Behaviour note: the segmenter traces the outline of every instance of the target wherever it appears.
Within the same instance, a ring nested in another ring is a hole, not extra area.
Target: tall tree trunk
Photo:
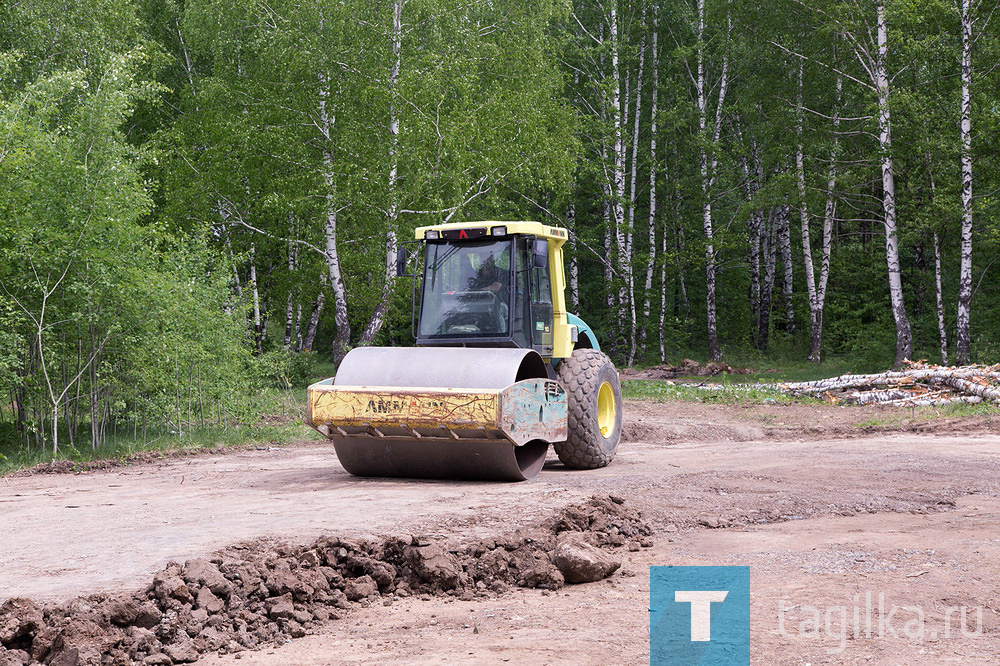
[[[296,350],[301,352],[303,344],[302,323],[302,316],[303,310],[301,301],[299,301],[296,306],[296,312],[294,328],[296,343]]]
[[[971,122],[971,94],[972,72],[971,52],[973,41],[973,25],[971,0],[962,0],[961,113],[961,187],[962,211],[960,277],[959,282],[956,341],[956,360],[958,364],[967,364],[971,358],[971,345],[970,322],[972,291],[972,243],[973,221],[973,176]]]
[[[751,336],[756,346],[758,337],[758,323],[760,318],[761,298],[761,272],[760,268],[761,250],[761,238],[763,222],[763,211],[754,211],[748,216],[747,227],[750,242],[749,251],[750,276],[749,295],[749,303],[751,319]]]
[[[647,332],[650,325],[650,316],[653,281],[657,253],[656,232],[656,182],[658,170],[657,165],[657,142],[658,82],[659,71],[658,64],[658,11],[655,2],[652,8],[653,18],[651,64],[652,74],[650,133],[649,155],[650,155],[648,232],[649,236],[649,253],[647,261],[643,308],[643,323],[641,331],[644,351]]]
[[[791,247],[790,218],[790,207],[786,204],[779,207],[779,220],[778,238],[780,245],[781,257],[784,270],[783,275],[782,287],[785,309],[785,331],[794,336],[796,328],[794,305],[793,261]]]
[[[609,26],[611,46],[612,76],[612,92],[611,107],[614,141],[613,150],[612,197],[611,208],[616,244],[617,265],[623,268],[627,260],[624,205],[625,199],[625,156],[626,146],[623,135],[623,117],[622,112],[620,51],[618,18],[616,6],[612,5],[610,12]],[[628,307],[624,295],[627,284],[627,279],[620,289],[619,300],[619,307]],[[624,333],[624,310],[619,309],[616,316],[621,329]]]
[[[948,353],[947,334],[945,322],[942,287],[942,280],[941,257],[938,232],[934,232],[933,236],[935,260],[935,279],[937,315],[939,332],[941,365],[948,365]]]
[[[678,218],[677,237],[677,246],[676,261],[678,273],[678,287],[680,294],[680,300],[683,307],[683,315],[686,322],[692,318],[690,301],[686,284],[685,234],[684,233],[683,223]]]
[[[566,215],[566,220],[569,237],[568,243],[569,249],[569,285],[570,305],[573,312],[575,313],[579,312],[579,270],[576,233],[576,209],[572,198],[567,206]]]
[[[263,342],[261,302],[260,293],[258,285],[256,263],[255,244],[252,243],[250,250],[250,266],[249,281],[252,293],[252,324],[254,332],[254,338],[256,351],[260,354],[263,350]]]
[[[713,155],[710,160],[707,146],[703,145],[701,151],[701,172],[703,203],[703,224],[705,237],[706,279],[706,306],[709,350],[709,356],[712,361],[720,361],[722,356],[717,329],[716,294],[716,265],[712,208],[712,198],[717,158]],[[705,75],[705,45],[704,41],[705,21],[705,0],[697,0],[697,68],[696,91],[699,115],[699,128],[704,141],[708,139],[707,124],[707,91]],[[718,141],[721,128],[722,111],[728,84],[728,53],[723,58],[719,84],[718,100],[715,117],[715,126],[711,136],[711,144],[714,148]],[[727,31],[731,30],[731,18],[727,16]]]
[[[896,327],[897,339],[896,366],[913,357],[912,334],[903,294],[898,241],[891,125],[889,102],[889,78],[886,70],[888,53],[886,14],[884,0],[878,0],[877,7],[878,56],[875,62],[875,72],[879,117],[879,139],[882,156],[883,205],[885,220],[886,257],[889,280],[891,305]]]
[[[628,366],[634,365],[637,347],[637,322],[634,271],[634,239],[636,195],[638,176],[638,155],[646,43],[644,34],[640,46],[638,70],[635,89],[635,105],[632,135],[630,183],[628,220],[625,243],[625,255],[623,265],[627,287],[626,297],[629,313],[629,341]]]
[[[384,325],[391,304],[396,275],[397,233],[396,229],[399,211],[398,192],[398,181],[399,119],[396,99],[401,66],[402,28],[402,13],[404,0],[394,0],[393,9],[392,47],[393,61],[388,82],[389,90],[389,113],[388,134],[389,167],[388,184],[389,201],[386,223],[387,227],[385,240],[386,256],[383,287],[380,299],[359,341],[363,345],[370,344]]]
[[[775,221],[777,210],[772,208],[768,213],[766,226],[762,230],[762,236],[764,271],[761,292],[758,326],[758,349],[763,352],[767,350],[769,345],[770,321],[773,299],[773,292],[776,276],[777,254],[777,229],[778,225]]]
[[[308,324],[304,338],[302,339],[299,351],[314,349],[314,343],[317,332],[320,319],[325,302],[325,293],[321,290],[313,304]]]
[[[754,209],[747,218],[747,229],[749,240],[750,285],[748,299],[749,303],[751,326],[750,336],[757,346],[758,326],[760,314],[761,279],[760,265],[761,249],[761,237],[763,225],[763,211]],[[746,202],[751,205],[757,193],[762,188],[763,169],[756,140],[752,140],[749,156],[741,159],[741,164],[744,174],[744,194]],[[743,139],[737,122],[736,127],[737,136],[742,144]]]
[[[291,350],[294,333],[295,319],[295,295],[298,289],[294,288],[290,288],[287,296],[286,309],[286,315],[284,341],[284,346],[285,350]],[[298,261],[297,253],[298,249],[295,243],[289,242],[288,247],[288,263],[289,273],[293,282],[296,281],[296,276]],[[294,235],[294,224],[291,230]]]
[[[326,142],[323,148],[323,174],[326,190],[324,195],[325,203],[325,253],[330,283],[333,288],[336,331],[332,350],[334,362],[337,366],[349,350],[351,336],[347,305],[347,292],[340,260],[337,242],[337,223],[339,210],[336,195],[336,186],[333,155],[330,151],[331,135],[335,117],[330,115],[328,105],[330,94],[326,75],[321,75],[320,107],[320,128]]]
[[[611,220],[611,204],[609,191],[605,189],[605,196],[602,202],[602,212],[605,234],[604,241],[605,261],[603,262],[604,270],[606,301],[609,312],[614,314],[615,302],[615,294],[612,288],[613,274],[611,261],[615,253],[614,250]]]
[[[660,283],[661,281],[660,296],[659,331],[659,338],[660,360],[662,364],[666,359],[666,333],[665,329],[667,305],[667,264],[666,260],[667,256],[667,235],[665,227],[661,237],[661,260]]]
[[[842,91],[842,77],[838,75],[836,81],[836,99],[833,117],[833,141],[829,161],[827,179],[827,194],[824,217],[820,274],[816,294],[816,305],[811,324],[812,332],[810,347],[810,360],[820,363],[824,322],[825,300],[831,265],[833,227],[836,214],[836,199],[834,191],[836,186],[838,174],[837,165],[837,155],[839,150],[840,103]]]
[[[809,305],[811,342],[816,339],[820,316],[818,309],[817,288],[813,261],[810,224],[805,177],[803,136],[804,130],[804,63],[800,60],[798,72],[798,101],[796,129],[797,138],[796,153],[796,175],[799,203],[800,226],[804,267]],[[818,363],[820,359],[818,350],[814,351],[811,344],[808,360]]]

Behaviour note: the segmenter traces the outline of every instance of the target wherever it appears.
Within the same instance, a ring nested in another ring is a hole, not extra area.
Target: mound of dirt
[[[619,568],[621,560],[614,548],[649,546],[651,530],[637,511],[612,495],[565,508],[539,526],[461,547],[421,536],[399,536],[377,541],[323,537],[303,547],[259,542],[232,547],[224,556],[169,564],[155,575],[146,589],[118,595],[90,595],[64,604],[41,606],[28,599],[10,599],[0,606],[0,666],[20,666],[31,663],[65,666],[138,663],[163,665],[193,662],[206,652],[237,652],[302,636],[317,623],[340,618],[352,605],[391,604],[393,599],[414,595],[449,595],[465,600],[501,594],[513,586],[559,589],[568,581],[579,582],[601,579]]]
[[[655,379],[660,380],[691,376],[710,377],[722,374],[735,374],[742,375],[754,373],[752,368],[736,368],[724,363],[710,362],[704,366],[696,361],[689,359],[684,359],[679,365],[660,365],[643,370],[623,369],[621,374],[626,377],[637,379]]]

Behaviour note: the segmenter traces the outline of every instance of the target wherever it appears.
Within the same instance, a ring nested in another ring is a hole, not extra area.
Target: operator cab
[[[430,231],[424,239],[422,279],[414,285],[415,334],[417,346],[512,347],[535,349],[545,359],[553,356],[554,316],[549,259],[549,241],[525,234],[487,234],[485,228]],[[405,274],[406,253],[404,248],[400,254],[400,274]]]

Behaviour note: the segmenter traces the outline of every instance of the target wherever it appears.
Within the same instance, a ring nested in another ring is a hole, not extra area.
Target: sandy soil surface
[[[19,596],[55,601],[95,591],[140,588],[168,561],[204,555],[244,540],[268,537],[296,543],[327,533],[341,536],[427,534],[462,542],[530,525],[590,495],[614,493],[641,510],[654,530],[652,547],[622,552],[624,569],[604,581],[552,591],[518,589],[494,598],[410,597],[357,609],[284,646],[202,659],[206,664],[441,663],[648,663],[649,565],[748,565],[753,575],[753,644],[756,663],[996,663],[1000,640],[1000,430],[990,419],[925,420],[903,412],[798,405],[753,407],[633,402],[628,405],[626,436],[614,465],[589,473],[565,470],[553,458],[535,481],[516,484],[353,479],[340,468],[330,446],[310,445],[171,460],[78,475],[31,475],[0,479],[0,598]],[[840,638],[836,626],[808,637],[799,628],[812,610],[843,606],[861,611],[860,635]],[[886,608],[908,606],[924,613],[923,639],[904,636],[903,627],[918,611],[899,609],[885,638],[865,631],[866,593]],[[976,629],[976,608],[982,608],[981,636],[964,636],[955,615],[945,637],[947,608],[969,606],[968,630]],[[874,418],[890,424],[866,428],[855,427]]]

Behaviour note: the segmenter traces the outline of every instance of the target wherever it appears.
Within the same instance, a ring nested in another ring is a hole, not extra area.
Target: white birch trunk
[[[778,226],[775,222],[776,212],[773,208],[768,214],[766,224],[761,231],[764,272],[761,288],[760,307],[758,325],[758,343],[760,351],[766,351],[769,344],[770,321],[773,299],[773,290],[776,277],[777,253],[777,245],[776,230]]]
[[[649,204],[648,228],[649,238],[649,255],[647,261],[643,306],[643,325],[641,330],[644,350],[651,309],[651,293],[657,254],[656,231],[656,198],[657,160],[657,144],[658,80],[659,73],[658,62],[658,21],[657,8],[655,2],[652,8],[653,18],[651,64],[652,78],[650,131]]]
[[[810,349],[810,359],[818,363],[821,359],[822,338],[824,322],[825,300],[830,271],[834,220],[836,215],[836,199],[834,191],[836,186],[838,174],[837,165],[837,155],[839,151],[840,105],[842,91],[842,77],[838,75],[836,81],[835,109],[833,115],[833,143],[829,160],[827,183],[827,196],[824,217],[820,274],[816,294],[816,305]]]
[[[305,335],[300,345],[299,351],[312,350],[314,347],[315,338],[318,330],[318,326],[325,303],[325,293],[321,290],[316,299],[313,305]]]
[[[891,304],[897,332],[897,346],[896,361],[897,365],[912,358],[912,336],[903,294],[899,256],[896,209],[890,109],[889,104],[889,78],[887,72],[888,42],[885,5],[884,0],[877,0],[877,24],[878,56],[874,64],[879,116],[879,139],[882,155],[883,205],[885,219],[886,257],[889,280]]]
[[[623,264],[627,286],[627,292],[626,296],[629,310],[629,343],[628,366],[634,365],[637,347],[637,323],[634,270],[634,243],[635,211],[638,174],[638,155],[644,67],[645,59],[645,35],[641,41],[637,81],[635,88],[635,102],[634,119],[632,133],[632,144],[630,178],[629,207],[625,247],[625,256]]]
[[[703,202],[703,225],[706,242],[705,248],[706,268],[706,302],[709,356],[712,361],[720,361],[722,357],[717,331],[716,294],[715,281],[716,281],[710,174],[708,149],[703,144],[700,156],[700,167]],[[697,69],[696,92],[699,116],[699,129],[704,141],[707,137],[707,94],[705,77],[704,46],[705,13],[704,0],[697,0]]]
[[[794,294],[793,279],[793,263],[791,247],[790,218],[790,206],[782,205],[779,210],[779,221],[778,238],[784,271],[783,275],[782,290],[785,306],[785,323],[787,332],[791,335],[795,335],[796,327],[793,298]]]
[[[617,9],[613,4],[610,10],[609,26],[611,46],[612,74],[612,93],[611,106],[614,141],[613,151],[612,196],[611,209],[616,243],[617,265],[622,268],[627,261],[624,206],[625,196],[625,144],[623,136],[623,126],[621,90],[621,73],[619,53],[619,31]],[[620,324],[624,324],[624,312],[619,309],[617,319]],[[626,299],[620,294],[620,306],[626,306]],[[622,286],[622,293],[627,288],[627,284]]]
[[[294,326],[296,342],[296,350],[301,352],[303,344],[302,321],[303,308],[301,302],[298,302],[296,308],[296,313]]]
[[[970,322],[972,291],[973,176],[971,124],[971,94],[972,72],[971,52],[973,40],[972,0],[962,0],[961,113],[960,129],[961,133],[961,187],[962,209],[960,276],[957,308],[956,359],[959,364],[968,363],[971,357],[971,345]]]
[[[295,289],[290,288],[287,296],[284,347],[287,350],[291,350],[295,324]],[[295,243],[289,242],[288,247],[288,266],[290,275],[295,282],[298,263],[297,253],[299,249]],[[290,232],[295,233],[294,224]],[[301,305],[299,309],[301,312]]]
[[[394,0],[393,12],[392,46],[393,60],[388,83],[389,91],[389,121],[388,125],[389,141],[388,153],[389,161],[388,188],[389,200],[387,211],[385,246],[386,257],[383,288],[380,299],[360,339],[360,344],[366,345],[371,343],[384,325],[391,304],[396,275],[397,234],[396,230],[399,209],[398,194],[398,152],[399,122],[396,98],[401,66],[402,28],[402,13],[404,0]]]
[[[293,331],[294,323],[294,311],[295,311],[292,292],[290,290],[287,296],[286,311],[284,342],[283,346],[285,350],[291,350],[292,348]]]
[[[667,271],[666,262],[667,248],[667,235],[665,228],[661,236],[661,264],[660,279],[661,283],[660,290],[659,338],[660,362],[662,363],[666,361],[666,333],[665,329],[667,305]]]
[[[612,282],[613,274],[611,261],[615,253],[614,249],[611,218],[611,205],[609,192],[605,191],[605,196],[602,203],[602,211],[605,233],[604,241],[605,261],[603,262],[606,293],[606,302],[610,312],[614,312],[615,304],[615,297],[612,287]]]
[[[676,262],[678,271],[678,288],[680,292],[684,313],[685,320],[691,320],[691,310],[690,301],[686,284],[686,259],[684,258],[685,248],[685,237],[683,224],[679,222],[677,230],[677,243],[678,249]]]
[[[249,280],[252,296],[252,322],[254,330],[255,346],[258,352],[263,351],[263,341],[261,331],[262,326],[261,303],[257,277],[255,249],[255,245],[251,243],[249,262]]]
[[[328,111],[328,101],[330,94],[327,77],[321,74],[320,109],[320,126],[325,142],[323,149],[323,176],[326,187],[325,198],[325,256],[331,285],[333,289],[336,331],[333,346],[334,362],[337,366],[349,350],[351,333],[347,305],[347,291],[343,276],[337,243],[337,222],[339,210],[337,206],[333,156],[330,151],[331,134],[335,119]]]
[[[941,257],[939,240],[939,236],[936,231],[933,236],[935,260],[935,275],[936,303],[940,346],[941,364],[947,366],[948,364],[948,354],[947,333],[945,323],[942,286],[942,278]]]
[[[820,317],[818,310],[818,296],[812,252],[810,224],[810,217],[806,195],[803,136],[804,132],[804,63],[800,60],[798,74],[798,101],[796,130],[797,134],[796,159],[796,170],[802,246],[805,273],[810,315],[810,328],[811,340],[815,340]],[[819,363],[820,359],[817,350],[812,349],[812,343],[808,360]]]
[[[567,207],[566,215],[567,227],[569,235],[568,245],[569,247],[569,280],[570,302],[571,309],[575,313],[579,311],[579,286],[577,246],[575,221],[576,217],[575,203],[571,200]]]

